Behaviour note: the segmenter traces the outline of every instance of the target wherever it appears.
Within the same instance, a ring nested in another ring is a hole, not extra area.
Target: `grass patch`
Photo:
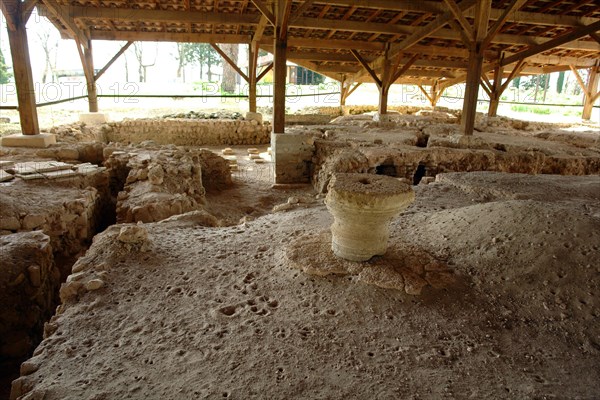
[[[511,110],[515,112],[522,112],[538,114],[545,115],[550,115],[551,111],[549,107],[535,106],[524,105],[520,104],[521,105],[513,105],[511,106]]]

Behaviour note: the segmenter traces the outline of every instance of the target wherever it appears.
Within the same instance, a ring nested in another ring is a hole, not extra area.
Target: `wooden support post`
[[[92,42],[90,39],[85,45],[76,40],[76,45],[82,64],[86,80],[87,92],[88,98],[89,112],[94,113],[99,112],[98,104],[96,82],[94,70],[92,48]]]
[[[474,40],[469,49],[469,58],[464,99],[461,120],[461,126],[464,135],[471,136],[473,133],[476,115],[480,79],[481,79],[485,48],[483,42],[488,30],[489,17],[491,9],[491,0],[481,0],[476,3],[474,26]]]
[[[387,47],[384,53],[383,59],[384,61],[383,65],[383,69],[381,77],[381,83],[382,84],[378,85],[379,91],[379,98],[378,111],[380,118],[386,114],[388,105],[389,90],[393,81],[395,71],[392,71],[392,60],[390,60],[388,56],[389,52],[389,47]]]
[[[346,104],[346,100],[348,92],[350,88],[347,86],[347,82],[346,77],[344,74],[340,83],[340,106],[345,106]]]
[[[35,91],[32,74],[26,29],[25,25],[17,8],[11,19],[14,25],[14,30],[8,29],[8,34],[12,58],[13,62],[14,76],[17,89],[18,105],[22,133],[25,135],[36,135],[40,133],[36,104]]]
[[[497,115],[498,105],[499,107],[500,98],[503,92],[502,79],[504,71],[502,66],[498,65],[494,70],[494,74],[493,83],[491,87],[490,103],[488,111],[488,116],[492,117]]]
[[[248,49],[249,63],[248,73],[249,97],[249,112],[256,113],[257,111],[257,78],[258,46],[251,42]]]
[[[285,101],[286,89],[287,67],[286,61],[287,53],[287,39],[283,39],[280,31],[281,27],[276,27],[274,38],[274,80],[273,131],[275,133],[285,133]]]
[[[590,67],[588,80],[587,85],[585,92],[584,104],[582,116],[582,120],[590,120],[593,108],[593,104],[598,98],[599,93],[598,90],[598,86],[600,78],[600,67],[598,66]]]
[[[480,79],[482,71],[483,61],[483,54],[477,49],[471,49],[469,52],[469,58],[466,83],[461,121],[461,127],[464,135],[472,135],[473,133],[475,121]]]

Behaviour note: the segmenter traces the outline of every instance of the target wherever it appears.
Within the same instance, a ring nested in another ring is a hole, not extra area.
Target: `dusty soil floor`
[[[435,258],[451,269],[455,278],[448,285],[426,286],[420,296],[367,284],[353,275],[311,276],[297,269],[304,261],[319,259],[323,266],[335,261],[325,245],[320,255],[309,253],[316,238],[325,237],[332,220],[321,200],[308,188],[289,193],[266,188],[262,179],[249,180],[233,195],[221,194],[223,216],[236,206],[240,217],[260,209],[260,196],[303,196],[289,211],[248,218],[242,224],[217,228],[204,227],[184,218],[143,225],[149,237],[144,243],[125,243],[118,239],[123,226],[114,226],[95,238],[93,246],[73,268],[79,273],[70,280],[86,283],[99,278],[105,285],[70,297],[46,328],[48,336],[21,370],[27,375],[13,384],[14,394],[27,393],[22,399],[110,399],[283,398],[321,399],[526,398],[591,399],[600,397],[600,327],[598,323],[600,255],[600,179],[596,176],[579,177],[510,175],[495,173],[441,174],[433,184],[416,186],[416,201],[393,225],[388,254],[361,265],[366,269],[407,259],[415,252]],[[213,213],[219,213],[217,198],[208,198]],[[293,251],[307,242],[307,252]],[[377,281],[386,283],[385,273]]]

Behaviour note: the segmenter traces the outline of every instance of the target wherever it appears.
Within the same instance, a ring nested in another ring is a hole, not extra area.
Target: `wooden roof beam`
[[[368,62],[355,50],[354,49],[350,51],[356,59],[362,66],[375,82],[379,88],[380,87],[381,87],[383,83],[381,79],[379,78],[375,72],[370,66]]]
[[[296,10],[294,14],[291,18],[291,21],[294,21],[298,18],[311,7],[314,1],[312,0],[305,0]]]
[[[440,15],[433,21],[427,25],[421,28],[417,28],[414,32],[398,44],[392,45],[388,57],[393,57],[399,52],[404,50],[416,44],[420,41],[436,32],[449,22],[450,20],[454,19],[453,13],[449,11],[441,15]],[[473,7],[477,4],[477,0],[463,0],[458,7],[463,11],[467,10]]]
[[[571,42],[600,30],[600,20],[598,22],[576,29],[568,33],[547,41],[539,45],[535,46],[506,58],[501,63],[501,65],[507,65],[554,48],[569,42]]]
[[[254,25],[259,23],[260,17],[255,15],[247,15],[228,13],[166,10],[142,9],[134,9],[121,7],[117,8],[101,7],[96,8],[92,7],[74,6],[70,6],[65,10],[65,15],[73,19],[106,19],[114,21],[129,21],[133,20],[151,22],[167,22],[188,23],[207,24]]]
[[[97,81],[108,69],[133,43],[134,42],[130,41],[123,46],[121,48],[107,63],[94,77],[94,81]]]
[[[43,4],[48,11],[65,27],[71,36],[71,38],[82,44],[86,49],[88,46],[88,41],[90,38],[77,26],[73,20],[70,15],[70,11],[71,7],[62,6],[55,0],[44,0]]]
[[[211,47],[218,53],[247,83],[249,82],[249,78],[237,65],[216,43],[210,43]]]
[[[515,10],[519,10],[524,4],[528,0],[512,0],[510,4],[506,8],[502,14],[494,23],[487,33],[481,45],[483,49],[486,49],[490,44],[495,35],[498,33],[507,20],[511,12]]]
[[[266,4],[261,0],[251,0],[252,3],[256,6],[263,16],[265,16],[269,22],[272,26],[276,26],[276,18]]]
[[[96,40],[140,41],[170,42],[191,43],[221,43],[250,44],[252,38],[248,35],[209,34],[189,33],[153,32],[125,31],[102,31],[92,30],[90,33],[91,39]]]
[[[303,18],[298,18],[291,22],[290,26],[297,28],[333,30],[355,32],[359,32],[389,34],[393,35],[398,34],[403,35],[410,34],[413,30],[409,27],[370,22],[370,23],[355,21],[345,21],[328,19],[301,17]]]
[[[345,6],[350,7],[355,6],[363,8],[371,8],[397,11],[426,12],[440,14],[445,11],[443,5],[437,2],[430,1],[398,0],[330,0],[326,1],[322,0],[317,0],[316,3],[326,3],[332,5]]]
[[[454,0],[444,0],[449,9],[456,19],[466,36],[466,41],[471,43],[474,39],[473,33],[473,29],[469,22],[467,21],[458,5],[456,4]]]
[[[21,3],[21,18],[24,23],[26,23],[27,22],[39,0],[26,0]]]
[[[17,20],[16,22],[14,17],[18,17],[19,8],[20,4],[20,1],[12,1],[4,0],[0,2],[0,8],[6,20],[7,26],[10,31],[16,31]]]

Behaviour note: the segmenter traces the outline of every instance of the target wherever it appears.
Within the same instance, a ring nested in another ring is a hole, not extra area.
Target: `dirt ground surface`
[[[91,399],[298,398],[309,399],[530,398],[591,399],[600,397],[600,329],[597,323],[600,255],[600,181],[598,176],[574,177],[484,173],[441,174],[433,184],[415,186],[416,202],[392,224],[390,246],[387,254],[360,265],[363,269],[376,268],[381,261],[408,258],[416,249],[448,265],[455,279],[444,287],[425,286],[419,296],[362,282],[353,275],[311,276],[295,268],[304,260],[315,260],[316,254],[291,252],[300,243],[326,236],[332,219],[321,201],[307,188],[302,201],[288,211],[263,215],[235,226],[208,228],[183,217],[153,224],[113,226],[95,238],[90,251],[72,268],[78,273],[70,279],[90,288],[70,294],[46,329],[47,337],[21,369],[24,376],[13,384],[13,395],[23,394],[23,399]],[[254,207],[265,194],[256,182],[246,181],[227,207]],[[327,246],[321,246],[321,263],[333,262]],[[146,232],[133,241],[126,238],[127,228]],[[100,280],[100,287],[88,283]]]
[[[231,185],[213,188],[203,176],[207,194],[197,210],[154,223],[114,225],[94,237],[92,246],[77,262],[59,292],[62,304],[45,328],[45,338],[20,369],[21,378],[13,382],[11,399],[194,399],[198,398],[266,399],[415,399],[462,398],[600,399],[600,336],[598,291],[600,283],[600,130],[597,124],[556,125],[478,116],[475,135],[464,143],[453,113],[426,110],[418,115],[396,115],[386,124],[374,123],[371,115],[345,115],[327,125],[292,128],[315,137],[315,151],[310,161],[312,184],[273,185],[274,167],[266,145],[256,146],[263,163],[256,163],[248,156],[248,146],[230,146],[236,161]],[[360,264],[337,259],[330,250],[332,217],[323,202],[330,177],[339,172],[384,173],[415,185],[415,202],[392,223],[388,253]],[[99,129],[75,124],[54,128],[60,144],[43,150],[0,148],[1,161],[32,161],[45,159],[98,163],[114,150],[138,153],[156,144],[128,145],[96,142]],[[57,180],[38,184],[16,178],[0,186],[11,188],[6,204],[44,209],[52,198],[47,187],[74,184]],[[16,378],[20,371],[0,371],[0,382]],[[8,384],[0,384],[0,398],[9,397]],[[472,172],[480,169],[532,173]],[[536,175],[542,172],[569,174],[584,176]],[[207,148],[220,155],[225,145]],[[21,232],[8,227],[2,234]]]

